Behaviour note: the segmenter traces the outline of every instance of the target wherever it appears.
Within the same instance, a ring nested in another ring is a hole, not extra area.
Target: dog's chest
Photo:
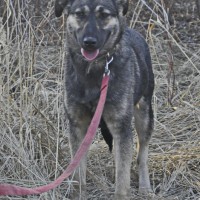
[[[66,81],[67,96],[70,97],[71,100],[82,104],[91,104],[91,102],[93,103],[97,101],[99,97],[101,84],[101,78],[95,77],[89,74],[82,74],[75,72],[74,72],[72,77],[72,74],[67,74]]]

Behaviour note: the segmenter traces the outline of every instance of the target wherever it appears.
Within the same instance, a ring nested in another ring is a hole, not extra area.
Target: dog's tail
[[[100,126],[103,137],[106,143],[108,144],[110,152],[112,152],[113,146],[113,138],[104,120],[102,119],[101,118]]]

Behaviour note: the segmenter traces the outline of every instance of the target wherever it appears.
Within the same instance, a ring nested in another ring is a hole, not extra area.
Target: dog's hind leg
[[[139,192],[142,193],[148,193],[152,191],[151,189],[149,177],[148,164],[148,150],[149,142],[153,128],[153,113],[151,103],[151,102],[148,98],[147,100],[143,97],[135,107],[134,113],[135,119],[135,125],[138,137],[138,154],[137,159],[139,174]]]

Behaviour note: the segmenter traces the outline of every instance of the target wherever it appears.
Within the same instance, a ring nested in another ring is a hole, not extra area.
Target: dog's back
[[[131,43],[131,47],[133,48],[136,55],[139,68],[138,69],[141,72],[137,73],[137,69],[136,71],[136,76],[135,74],[136,79],[134,100],[134,104],[138,104],[137,103],[141,97],[141,96],[145,96],[147,98],[151,99],[152,97],[153,92],[154,88],[154,75],[152,69],[151,58],[148,45],[147,44],[143,37],[138,32],[133,29],[128,29],[129,34],[128,32],[127,38],[129,38],[129,40],[127,40]],[[137,74],[140,74],[139,78],[137,75]]]

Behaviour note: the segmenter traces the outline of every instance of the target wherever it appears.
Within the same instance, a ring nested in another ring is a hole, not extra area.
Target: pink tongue
[[[89,61],[91,61],[95,59],[98,55],[99,53],[99,49],[92,51],[87,51],[82,48],[81,47],[81,52],[82,54],[85,58],[86,59]]]

